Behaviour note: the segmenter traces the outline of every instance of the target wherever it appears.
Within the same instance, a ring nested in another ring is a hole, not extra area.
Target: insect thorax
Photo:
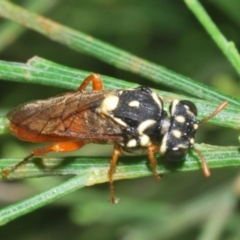
[[[102,115],[110,117],[118,124],[120,124],[122,128],[123,137],[124,141],[119,143],[122,148],[126,151],[141,148],[145,148],[149,146],[153,143],[160,144],[163,134],[162,130],[166,132],[169,126],[169,120],[165,120],[167,115],[167,114],[163,109],[163,100],[154,92],[150,89],[146,87],[137,87],[139,88],[124,90],[108,94],[104,99],[100,105],[98,112]],[[163,128],[162,126],[166,126]]]
[[[159,152],[168,159],[174,161],[182,160],[186,155],[188,148],[192,147],[194,143],[194,139],[198,124],[195,120],[197,113],[197,108],[192,102],[185,100],[173,100],[169,108],[170,116],[169,118],[163,108],[163,101],[157,94],[147,87],[139,87],[135,89],[116,91],[105,96],[98,109],[98,112],[105,117],[109,117],[122,127],[123,142],[115,143],[121,146],[124,151],[129,152],[148,147],[152,144],[159,147]]]

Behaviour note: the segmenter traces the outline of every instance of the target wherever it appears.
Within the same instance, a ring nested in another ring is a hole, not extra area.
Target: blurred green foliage
[[[119,205],[111,205],[106,201],[109,197],[108,184],[86,188],[50,205],[14,221],[0,228],[0,233],[3,239],[104,239],[129,239],[133,240],[150,239],[237,239],[240,234],[239,225],[240,220],[238,199],[240,184],[237,177],[238,169],[230,168],[226,169],[213,170],[211,178],[205,180],[201,171],[188,173],[167,174],[160,183],[151,178],[145,178],[134,180],[127,180],[115,183],[117,194],[121,199]],[[64,1],[59,0],[42,14],[74,29],[82,31],[143,58],[159,64],[196,80],[215,87],[231,95],[239,97],[239,78],[234,70],[182,1],[169,0],[149,1],[130,0],[126,1],[99,0],[83,1],[72,0]],[[1,59],[10,61],[25,62],[30,58],[36,55],[64,65],[136,82],[140,79],[142,83],[151,87],[157,87],[154,83],[147,82],[142,78],[133,74],[115,68],[86,55],[77,53],[34,32],[26,29],[18,36],[13,36],[12,43],[1,52]],[[234,41],[236,46],[240,45],[239,31],[240,23],[236,10],[240,8],[240,2],[236,0],[224,1],[206,0],[202,2],[209,14],[226,37]],[[27,84],[12,83],[0,81],[1,116],[9,109],[25,101],[51,96],[64,90],[50,87]],[[1,208],[9,204],[49,188],[65,179],[52,177],[41,179],[29,179],[22,182],[0,183],[0,204]],[[215,127],[207,125],[199,131],[196,141],[212,144],[227,145],[238,145],[236,131]],[[1,157],[26,156],[35,145],[21,142],[9,135],[1,137]],[[15,0],[14,2],[28,9],[28,5],[31,1]],[[1,19],[0,26],[8,21]],[[235,187],[233,192],[231,186]]]

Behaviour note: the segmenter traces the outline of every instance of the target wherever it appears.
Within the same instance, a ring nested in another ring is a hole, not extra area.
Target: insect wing
[[[63,94],[44,100],[40,100],[24,104],[11,111],[7,116],[11,123],[10,128],[14,134],[23,140],[35,142],[51,142],[71,140],[78,140],[85,139],[91,141],[97,141],[107,139],[111,141],[121,140],[122,133],[120,128],[111,118],[103,117],[96,112],[99,105],[109,91],[77,91],[75,92],[70,92]]]

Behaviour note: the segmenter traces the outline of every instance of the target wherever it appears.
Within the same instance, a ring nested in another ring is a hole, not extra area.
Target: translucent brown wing
[[[66,93],[44,100],[39,100],[25,104],[24,104],[9,112],[7,116],[10,121],[10,128],[16,136],[23,140],[35,142],[41,142],[46,141],[51,142],[71,140],[83,140],[94,142],[103,142],[122,141],[122,134],[120,126],[108,117],[103,117],[97,113],[97,109],[107,93],[114,91],[76,91]]]

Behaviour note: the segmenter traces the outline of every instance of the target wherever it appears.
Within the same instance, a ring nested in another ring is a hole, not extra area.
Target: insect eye
[[[195,104],[190,101],[186,100],[181,100],[180,103],[184,105],[184,107],[191,111],[196,117],[197,115],[197,106],[196,108]]]
[[[185,148],[171,148],[173,149],[168,149],[164,155],[165,155],[165,156],[169,161],[176,162],[183,160],[183,159],[186,155],[187,153],[187,149]]]

